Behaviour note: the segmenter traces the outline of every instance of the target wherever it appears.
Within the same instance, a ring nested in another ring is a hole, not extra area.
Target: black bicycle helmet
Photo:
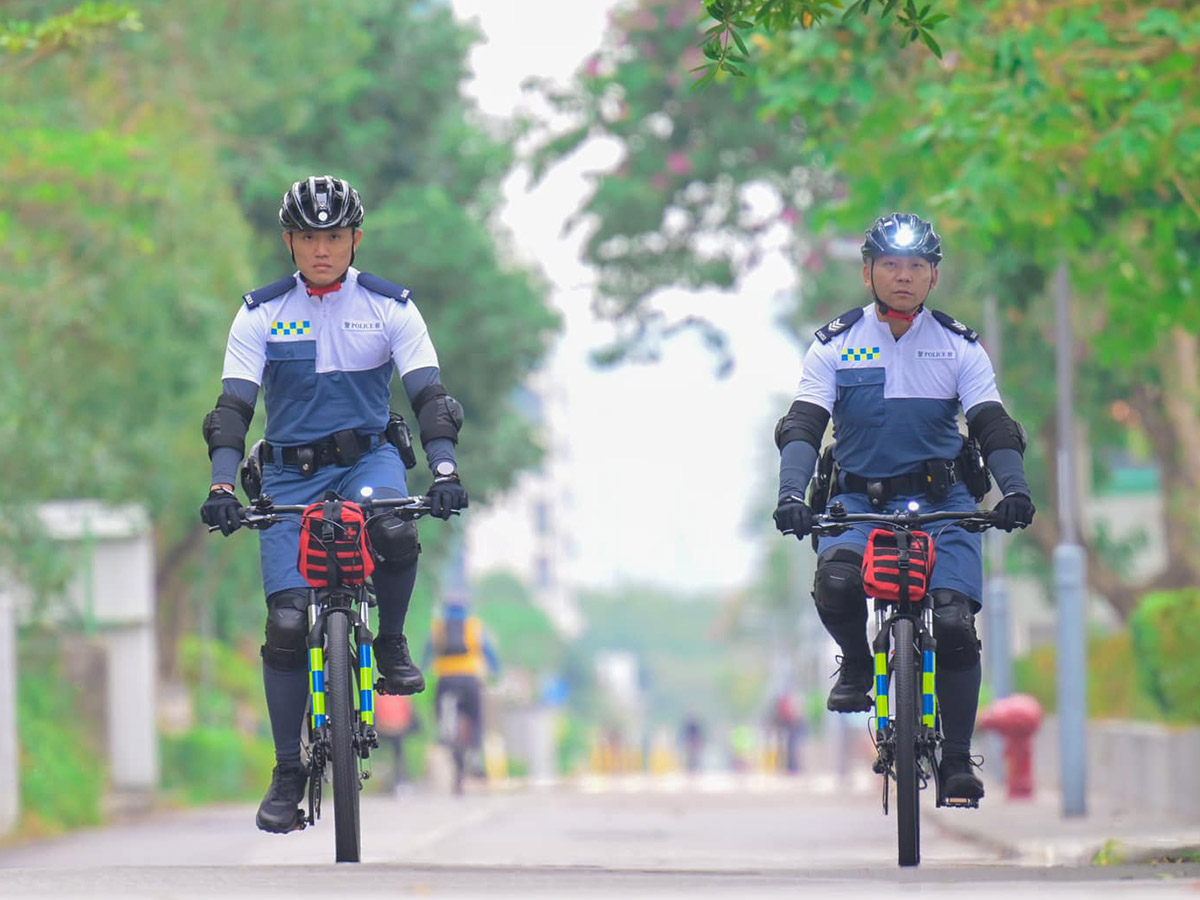
[[[358,192],[345,180],[326,175],[314,176],[295,182],[283,196],[279,213],[280,226],[286,231],[323,230],[347,227],[360,228],[364,218],[364,211]]]
[[[936,266],[942,259],[941,240],[930,223],[911,213],[894,213],[880,218],[867,230],[861,250],[864,262],[884,255],[909,255],[922,257]]]

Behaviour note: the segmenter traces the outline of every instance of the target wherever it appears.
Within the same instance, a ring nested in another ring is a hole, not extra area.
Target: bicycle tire
[[[349,618],[344,612],[334,611],[326,619],[326,693],[329,705],[330,752],[332,760],[336,862],[360,862],[361,838],[359,799],[358,757],[353,742],[356,720],[353,700],[355,681],[350,653]]]
[[[918,669],[913,620],[897,616],[892,625],[894,675],[895,679],[895,761],[898,861],[901,866],[916,866],[920,860],[920,818],[917,749],[917,737],[920,718]]]

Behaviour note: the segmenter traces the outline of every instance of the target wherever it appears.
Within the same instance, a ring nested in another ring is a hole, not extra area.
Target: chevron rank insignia
[[[958,334],[973,343],[978,341],[979,336],[978,332],[970,328],[948,314],[939,310],[930,309],[932,315],[941,325],[949,330]]]
[[[856,307],[840,315],[814,333],[817,340],[826,345],[835,337],[849,328],[864,316],[862,307]]]

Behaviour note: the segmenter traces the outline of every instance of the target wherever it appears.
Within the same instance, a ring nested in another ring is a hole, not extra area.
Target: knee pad
[[[299,590],[291,589],[274,593],[267,598],[268,610],[265,633],[265,641],[261,649],[261,655],[265,663],[275,669],[283,671],[303,670],[307,668],[307,641],[308,625],[306,592]]]
[[[948,670],[964,670],[972,668],[980,659],[980,643],[975,630],[974,611],[975,603],[963,593],[948,589],[937,589],[932,592],[934,606],[933,617],[933,635],[937,643],[937,659],[939,666]]]
[[[836,548],[824,554],[819,558],[815,576],[813,596],[819,611],[832,619],[848,619],[861,615],[865,609],[866,594],[863,587],[861,570],[863,558],[861,554],[849,548]]]
[[[416,524],[392,515],[374,517],[367,526],[372,548],[380,568],[390,571],[398,571],[415,564],[421,550]]]

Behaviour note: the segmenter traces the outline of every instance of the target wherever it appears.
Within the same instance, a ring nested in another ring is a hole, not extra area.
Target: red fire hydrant
[[[978,729],[996,731],[1005,738],[1005,757],[1007,765],[1007,790],[1009,799],[1033,797],[1033,780],[1032,749],[1033,737],[1042,721],[1042,708],[1035,698],[1026,694],[1014,694],[994,702],[983,711],[978,721]]]

